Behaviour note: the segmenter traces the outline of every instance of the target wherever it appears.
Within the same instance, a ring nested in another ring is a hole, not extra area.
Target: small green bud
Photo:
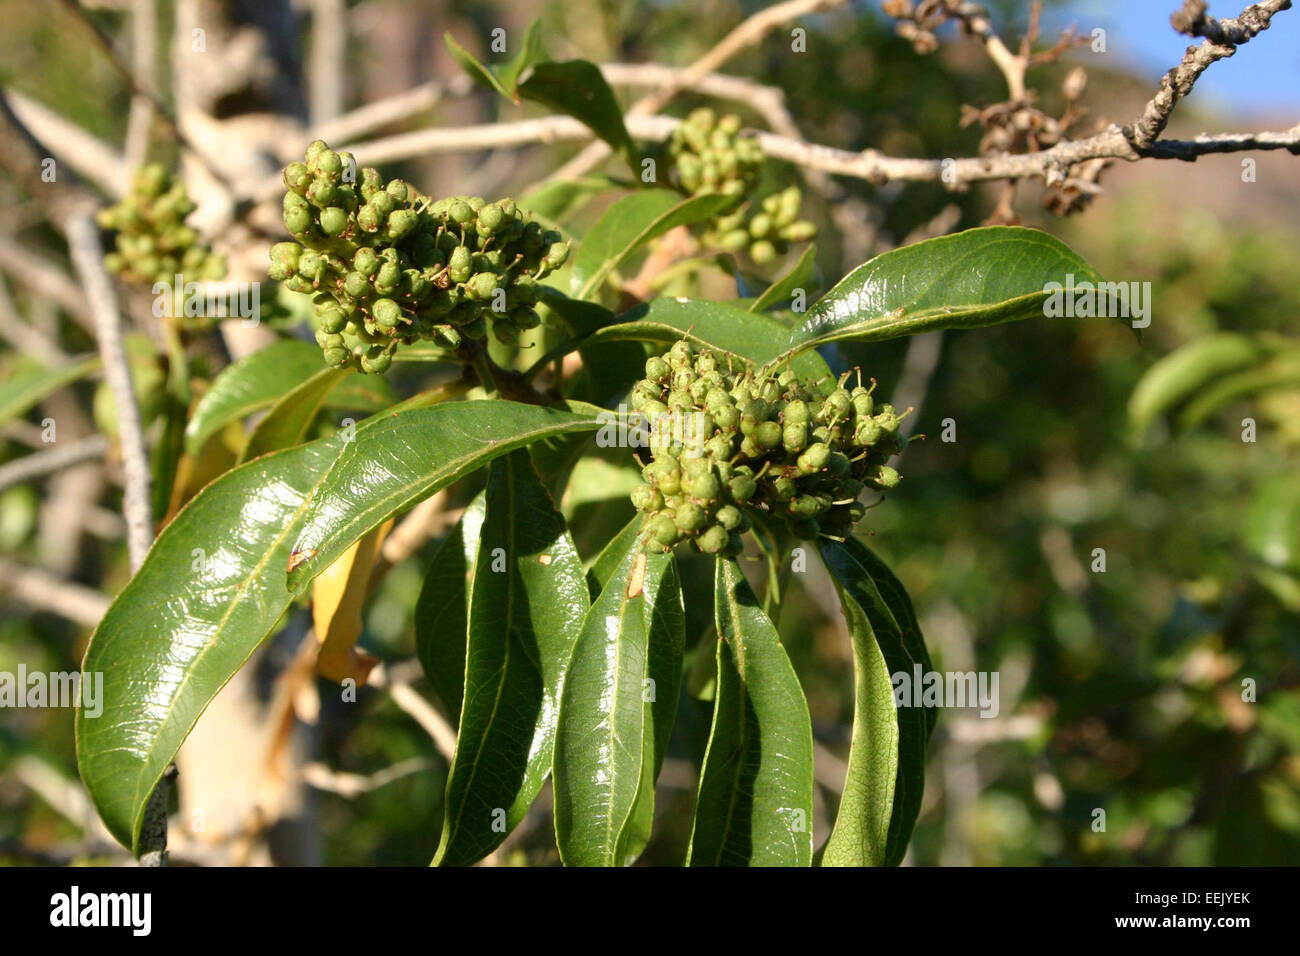
[[[337,236],[344,232],[348,224],[348,217],[346,211],[338,207],[331,206],[321,211],[320,222],[322,230],[326,235]]]
[[[372,313],[377,324],[384,328],[393,328],[398,325],[402,317],[402,311],[397,302],[388,298],[381,298],[374,303]]]
[[[726,528],[719,524],[715,524],[702,533],[696,540],[696,544],[700,551],[707,554],[716,554],[724,550],[728,544],[729,538]]]

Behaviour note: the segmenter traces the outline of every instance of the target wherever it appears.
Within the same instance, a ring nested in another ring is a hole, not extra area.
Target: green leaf
[[[323,370],[320,348],[302,340],[287,339],[275,342],[222,370],[197,405],[186,429],[186,451],[195,454],[210,436],[230,423],[272,405],[286,394]],[[391,389],[380,376],[359,375],[346,378],[326,401],[326,405],[366,411],[376,410],[394,401]]]
[[[599,329],[583,339],[563,344],[538,360],[534,368],[577,349],[612,341],[645,341],[667,346],[683,338],[691,340],[697,347],[704,346],[760,365],[771,361],[789,334],[789,326],[779,318],[763,313],[750,312],[730,304],[680,298],[659,298],[630,310],[620,316],[617,322]],[[790,367],[802,376],[819,379],[831,374],[826,363],[817,353],[808,351],[789,358]]]
[[[927,673],[930,664],[909,599],[900,582],[866,546],[852,537],[842,544],[828,539],[819,548],[835,582],[852,636],[855,664],[855,715],[845,791],[832,834],[824,850],[823,865],[897,865],[903,858],[920,807],[924,786],[924,758],[936,714],[931,709],[911,706],[896,707],[891,675],[902,672],[915,681],[917,668]]]
[[[613,322],[614,314],[611,310],[597,303],[570,298],[558,290],[546,285],[539,285],[537,288],[541,302],[564,321],[575,338],[584,337]]]
[[[497,67],[491,67],[484,64],[471,53],[455,41],[450,32],[444,33],[444,41],[453,58],[480,85],[490,90],[494,90],[517,104],[521,101],[517,91],[518,78],[525,69],[545,56],[541,46],[540,21],[534,21],[528,28],[522,45],[512,58]]]
[[[330,438],[254,460],[223,475],[194,498],[161,533],[140,568],[107,611],[91,639],[83,663],[84,672],[103,675],[103,712],[94,717],[81,708],[76,718],[78,763],[82,779],[111,834],[135,852],[146,804],[161,775],[206,706],[281,619],[291,600],[283,572],[308,499],[342,448],[341,440]]]
[[[685,199],[670,190],[638,190],[611,205],[583,239],[573,264],[571,288],[578,299],[590,298],[612,271],[642,245],[680,225],[688,225],[708,219],[735,200],[721,195],[706,195]]]
[[[806,295],[809,291],[808,286],[813,280],[816,267],[816,245],[809,245],[789,272],[770,286],[747,308],[750,312],[763,312],[792,298],[796,289],[803,289]]]
[[[841,339],[874,342],[940,329],[973,328],[1044,316],[1049,293],[1043,289],[1050,282],[1067,283],[1067,275],[1073,275],[1075,283],[1104,281],[1089,264],[1062,242],[1041,231],[1019,227],[997,226],[978,228],[917,243],[882,254],[853,270],[810,309],[808,315],[789,337],[792,350],[809,348]]]
[[[813,776],[813,740],[808,703],[775,627],[761,608],[735,559],[718,558],[715,577],[715,621],[720,639],[716,642],[718,678],[711,731],[702,771],[687,861],[689,865],[808,866],[812,862]]]
[[[1214,412],[1233,401],[1255,393],[1300,385],[1300,349],[1274,355],[1255,367],[1224,375],[1195,395],[1187,402],[1178,419],[1179,428],[1186,429],[1197,426]]]
[[[635,159],[632,143],[624,124],[621,107],[599,68],[586,60],[573,60],[559,63],[549,62],[537,63],[528,77],[517,89],[521,96],[578,119],[635,167]]]
[[[256,426],[247,441],[240,458],[242,462],[264,454],[301,443],[328,397],[351,371],[346,369],[324,368],[289,392],[275,404]]]
[[[468,505],[461,518],[440,544],[429,563],[414,613],[416,650],[426,676],[445,705],[453,721],[458,721],[462,705],[467,641],[468,604],[486,506],[485,496],[480,492]]]
[[[559,702],[565,672],[590,602],[581,561],[564,522],[537,476],[525,449],[493,461],[485,490],[486,508],[471,590],[464,692],[457,745],[447,784],[446,814],[440,844],[433,862],[437,865],[469,865],[489,854],[521,820],[538,793],[551,766]]]
[[[597,429],[602,424],[600,409],[571,402],[568,410],[501,401],[449,402],[375,417],[373,426],[357,430],[355,441],[349,442],[311,501],[294,547],[295,565],[289,573],[289,587],[298,593],[357,539],[389,517],[513,449],[553,435]]]
[[[1255,364],[1264,351],[1253,338],[1235,333],[1222,333],[1201,338],[1181,347],[1154,363],[1134,387],[1127,411],[1134,434],[1142,434],[1153,420],[1226,374]]]
[[[587,572],[590,594],[593,600],[602,592],[614,574],[618,572],[625,560],[627,555],[635,546],[640,535],[644,521],[643,515],[637,514],[606,545],[591,563]]]
[[[633,862],[648,841],[653,815],[654,785],[673,728],[679,692],[684,638],[684,609],[673,555],[647,555],[635,539],[585,617],[562,693],[554,766],[555,822],[558,849],[565,865],[623,866]]]
[[[574,179],[548,180],[524,193],[517,201],[520,207],[553,222],[557,222],[574,212],[593,197],[603,192],[627,187],[610,177],[601,175],[590,175]]]
[[[99,369],[100,361],[98,357],[89,357],[84,359],[73,361],[54,369],[49,369],[38,363],[24,359],[7,367],[0,385],[0,424],[6,423],[22,415],[57,390]]]

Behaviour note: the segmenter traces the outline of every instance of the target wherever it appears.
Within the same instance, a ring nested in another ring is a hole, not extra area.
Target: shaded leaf
[[[350,370],[327,368],[321,370],[278,400],[256,426],[246,442],[240,461],[250,460],[264,454],[300,443],[305,440],[307,432],[329,396],[345,377],[350,374]]]
[[[457,745],[447,784],[446,814],[435,865],[469,865],[490,853],[523,818],[550,770],[562,682],[589,602],[581,561],[565,524],[534,471],[526,450],[520,450],[492,462],[485,491],[486,507],[471,589],[464,690]]]
[[[57,390],[97,370],[101,364],[97,356],[70,362],[56,369],[49,369],[38,363],[26,360],[13,364],[6,368],[0,383],[0,424],[6,423],[22,415]]]
[[[816,246],[810,243],[793,267],[783,276],[765,290],[747,309],[752,312],[763,312],[791,299],[797,289],[803,289],[807,296],[812,291],[809,287],[813,280],[816,269]]]
[[[810,713],[800,683],[772,622],[763,611],[734,559],[718,558],[715,577],[715,621],[720,639],[716,641],[718,678],[711,731],[701,776],[687,861],[689,865],[808,866],[812,861],[813,777],[813,743]]]
[[[468,505],[461,518],[441,543],[430,561],[414,613],[414,624],[417,653],[426,676],[445,705],[453,721],[458,721],[463,697],[469,596],[486,506],[485,496],[480,492]]]
[[[612,271],[642,245],[680,225],[688,225],[708,219],[735,200],[721,195],[705,195],[685,199],[670,190],[655,189],[635,192],[619,200],[610,206],[584,237],[575,257],[572,271],[571,288],[577,299],[590,298]]]
[[[562,62],[544,62],[534,65],[529,76],[518,88],[518,93],[524,97],[571,116],[588,126],[596,135],[607,143],[631,165],[635,163],[632,143],[624,124],[621,107],[599,68],[584,59]]]
[[[1157,361],[1149,368],[1134,388],[1128,406],[1130,424],[1134,432],[1140,434],[1158,417],[1229,372],[1255,365],[1263,351],[1258,343],[1250,337],[1234,333],[1222,333],[1201,338],[1181,347]]]

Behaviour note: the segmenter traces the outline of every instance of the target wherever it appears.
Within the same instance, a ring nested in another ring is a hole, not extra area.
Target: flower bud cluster
[[[735,552],[740,548],[739,533],[749,529],[752,519],[783,523],[796,538],[846,537],[867,510],[857,499],[864,489],[885,490],[897,486],[901,476],[887,462],[904,448],[907,440],[899,433],[900,416],[890,404],[875,405],[873,387],[846,388],[849,372],[836,383],[802,380],[792,371],[760,371],[707,349],[696,353],[685,339],[676,343],[665,356],[648,359],[645,378],[634,386],[631,405],[650,420],[649,448],[652,458],[642,469],[643,484],[632,491],[632,503],[644,514],[647,546],[663,552],[688,539],[703,553]]]
[[[731,251],[747,250],[756,264],[765,264],[787,251],[789,243],[805,241],[815,236],[816,228],[811,222],[797,219],[803,197],[797,185],[763,198],[758,212],[751,215],[750,204],[745,201],[755,189],[765,160],[759,140],[740,135],[741,121],[734,113],[718,117],[712,109],[704,107],[692,111],[672,133],[668,145],[676,181],[682,190],[693,196],[716,193],[735,197],[735,207],[714,219],[700,239],[706,246]]]
[[[386,182],[372,167],[357,171],[354,157],[317,141],[308,146],[304,160],[285,167],[284,224],[297,241],[273,245],[268,274],[293,291],[316,295],[317,337],[328,365],[377,372],[386,371],[398,346],[424,339],[449,348],[459,347],[465,338],[483,339],[489,328],[498,340],[510,344],[539,324],[537,282],[566,262],[569,249],[558,233],[544,228],[508,198],[490,203],[479,197],[451,197],[434,201],[399,179]]]
[[[104,257],[105,267],[128,282],[145,284],[174,283],[178,274],[188,281],[219,280],[226,275],[226,260],[199,243],[197,231],[186,225],[185,220],[197,207],[189,198],[183,184],[171,178],[161,164],[149,164],[135,170],[129,192],[116,205],[100,210],[96,217],[99,227],[117,231],[115,250]]]

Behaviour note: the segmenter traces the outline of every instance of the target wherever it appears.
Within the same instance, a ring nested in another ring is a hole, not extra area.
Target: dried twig
[[[96,434],[75,442],[51,447],[20,458],[0,466],[0,492],[14,485],[45,477],[50,474],[103,457],[111,444],[104,434]]]
[[[59,578],[42,569],[25,567],[0,556],[0,590],[6,591],[15,599],[37,610],[53,613],[86,627],[93,627],[99,622],[109,605],[109,599],[97,591]]]

